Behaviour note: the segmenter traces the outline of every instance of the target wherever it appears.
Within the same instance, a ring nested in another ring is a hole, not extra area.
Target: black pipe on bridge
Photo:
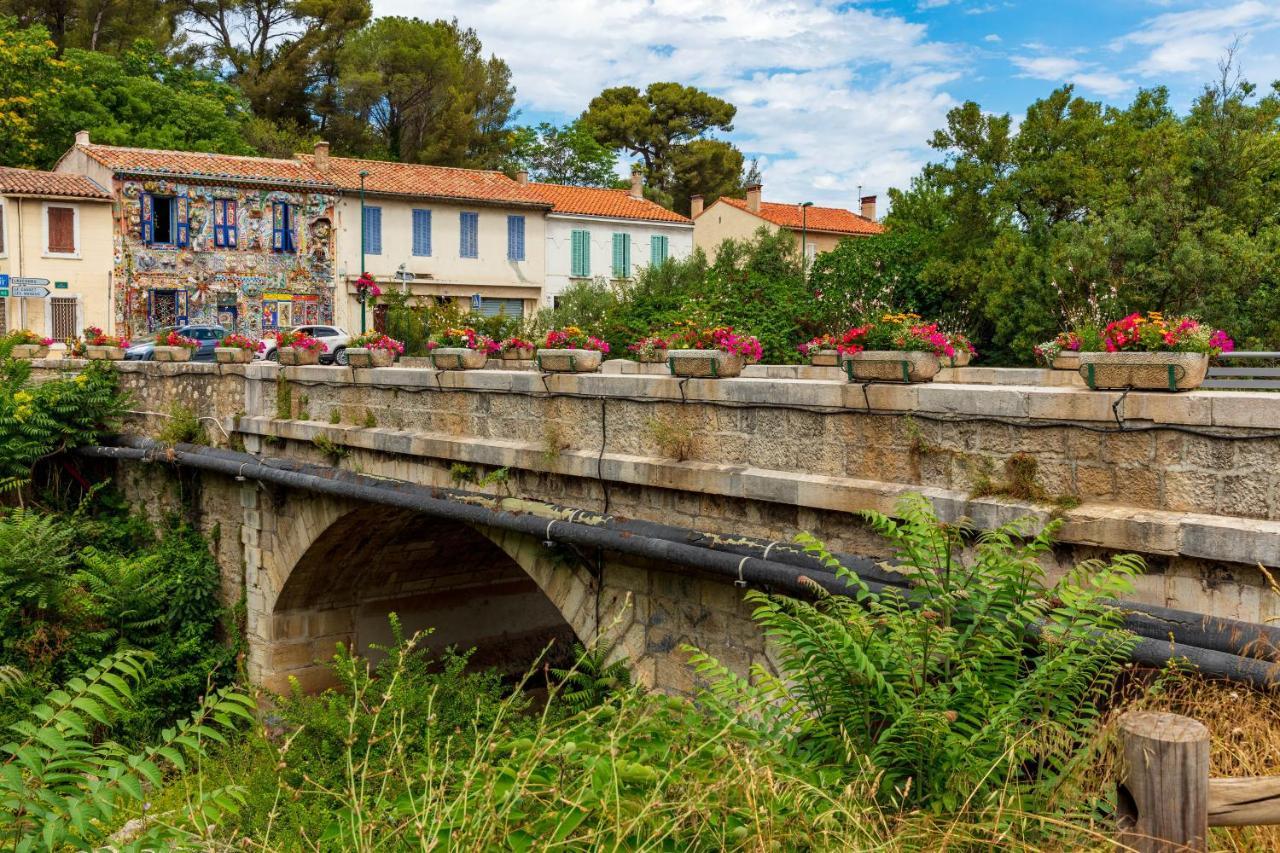
[[[543,540],[620,553],[690,567],[799,596],[812,596],[812,583],[833,594],[848,594],[848,587],[814,555],[787,545],[751,537],[724,537],[673,526],[603,515],[589,511],[542,503],[552,517],[493,509],[494,496],[461,490],[430,487],[289,460],[260,458],[247,453],[183,444],[172,447],[147,439],[123,436],[118,446],[84,447],[76,451],[87,457],[170,463],[323,494],[414,510],[439,518],[526,534]],[[1136,664],[1159,667],[1174,659],[1184,659],[1206,676],[1230,679],[1265,687],[1280,684],[1280,629],[1150,605],[1115,602],[1126,611],[1125,626],[1140,637],[1131,657]],[[876,593],[907,586],[904,578],[866,557],[836,554],[836,558]]]

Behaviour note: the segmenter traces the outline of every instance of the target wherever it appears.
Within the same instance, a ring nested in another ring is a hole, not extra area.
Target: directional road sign
[[[50,292],[48,288],[43,286],[12,284],[9,289],[11,296],[17,298],[43,298],[48,296]]]

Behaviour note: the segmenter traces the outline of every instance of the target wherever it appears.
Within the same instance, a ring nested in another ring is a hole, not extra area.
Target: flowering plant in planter
[[[283,331],[275,334],[278,348],[290,348],[318,354],[328,350],[327,344],[315,338],[297,331]]]
[[[1081,350],[1083,341],[1080,333],[1076,331],[1061,332],[1053,339],[1035,346],[1033,352],[1036,358],[1051,366],[1062,357],[1076,354]]]
[[[369,299],[381,296],[381,291],[372,276],[368,273],[364,271],[355,283],[356,295],[358,301],[365,304]]]
[[[533,342],[517,337],[512,337],[505,340],[500,343],[500,352],[504,358],[511,359],[532,358],[533,354],[537,347]]]
[[[1179,391],[1197,387],[1204,380],[1210,358],[1234,350],[1234,341],[1223,330],[1213,330],[1191,317],[1165,318],[1159,311],[1145,314],[1135,313],[1108,324],[1097,338],[1084,340],[1080,356],[1080,371],[1089,387],[1096,389],[1117,388]]]
[[[265,348],[265,344],[260,340],[242,334],[234,333],[223,338],[219,345],[222,348],[232,348],[244,350],[254,353],[260,352]]]
[[[797,351],[803,356],[810,357],[818,352],[832,350],[836,350],[839,342],[835,336],[825,332],[824,334],[816,337],[807,342],[797,346]]]
[[[105,334],[101,329],[94,327],[88,327],[85,331],[85,346],[111,347],[128,349],[131,345],[131,341],[127,337]]]
[[[671,347],[693,350],[718,350],[731,355],[741,356],[748,362],[758,362],[763,354],[762,345],[756,337],[737,333],[733,327],[713,327],[700,330],[689,330],[673,337],[670,342]]]
[[[605,341],[587,333],[575,326],[568,326],[563,329],[553,329],[548,332],[542,345],[542,349],[579,349],[599,352],[603,354],[608,354],[610,350],[609,344]]]
[[[753,336],[736,333],[732,327],[717,327],[698,331],[691,330],[672,340],[672,345],[681,344],[687,348],[671,350],[668,354],[668,366],[673,375],[689,377],[716,378],[737,376],[745,363],[753,363],[759,360],[763,354],[761,342]]]
[[[175,331],[168,331],[170,332],[157,334],[154,340],[156,347],[164,347],[183,348],[189,350],[194,350],[198,348],[199,344],[196,340],[179,334]]]
[[[947,335],[947,339],[953,350],[951,358],[952,366],[964,366],[973,358],[977,356],[977,351],[970,339],[964,333],[954,332]]]
[[[356,368],[390,367],[399,355],[404,355],[404,344],[380,331],[370,330],[352,339],[349,343],[346,352],[349,366]]]
[[[27,346],[47,347],[52,345],[54,341],[50,338],[41,336],[36,333],[26,329],[18,329],[10,333],[9,336],[14,345]]]
[[[369,331],[352,339],[347,348],[379,349],[389,351],[397,355],[404,355],[404,344],[381,332],[375,331]]]
[[[642,338],[629,345],[627,349],[642,363],[656,363],[665,360],[666,353],[669,348],[669,342],[667,338],[655,336]]]
[[[940,358],[953,359],[956,351],[948,335],[940,330],[937,323],[926,323],[915,313],[884,314],[879,320],[849,329],[841,336],[839,347],[849,378],[870,381],[920,382],[932,379],[941,367]]]
[[[438,348],[453,349],[466,349],[481,352],[487,355],[501,352],[502,346],[489,336],[479,333],[474,328],[448,328],[434,337],[428,344],[428,350],[434,350]]]

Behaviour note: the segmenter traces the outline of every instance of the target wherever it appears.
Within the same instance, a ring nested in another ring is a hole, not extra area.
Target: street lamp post
[[[361,170],[359,174],[360,182],[360,190],[361,234],[360,238],[361,246],[361,260],[360,265],[361,275],[365,275],[366,237],[365,182],[370,172],[366,170]],[[361,334],[366,333],[366,310],[367,296],[363,296],[360,300],[361,308]]]
[[[813,201],[807,201],[800,204],[802,215],[802,270],[805,281],[807,281],[807,211],[809,207],[813,206]]]

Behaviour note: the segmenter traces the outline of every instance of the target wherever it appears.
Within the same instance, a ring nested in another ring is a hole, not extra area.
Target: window
[[[273,202],[272,233],[272,247],[275,251],[292,253],[296,251],[296,240],[294,230],[295,225],[294,221],[295,217],[293,206],[285,202]]]
[[[516,298],[487,298],[481,297],[478,313],[486,317],[497,317],[501,316],[513,319],[522,319],[524,312],[524,300]]]
[[[74,255],[77,251],[77,238],[76,208],[68,206],[46,205],[46,250],[47,254]]]
[[[56,341],[65,341],[77,336],[80,328],[77,319],[77,299],[73,297],[53,297],[49,299],[50,309],[50,337]]]
[[[614,279],[624,279],[630,276],[630,234],[624,233],[613,233],[612,238],[612,270]]]
[[[381,207],[365,206],[363,212],[363,252],[367,254],[380,255],[382,251],[382,221],[381,217],[382,211]]]
[[[142,238],[144,242],[153,245],[186,246],[188,242],[188,199],[184,196],[157,196],[150,194],[143,194],[141,198],[141,222]]]
[[[573,230],[571,236],[571,277],[590,277],[590,232],[586,230]]]
[[[214,243],[216,247],[225,248],[236,248],[238,238],[237,202],[231,199],[214,199]]]
[[[461,212],[460,217],[460,258],[478,258],[478,213],[470,212]]]
[[[651,255],[650,264],[653,266],[658,266],[664,263],[669,257],[669,238],[666,236],[656,235],[651,238]]]
[[[5,206],[0,203],[0,256],[5,255]]]
[[[412,214],[412,255],[417,256],[430,257],[432,252],[432,236],[431,232],[432,214],[430,210],[424,209],[413,209]]]
[[[513,215],[507,217],[508,231],[508,260],[519,261],[525,261],[525,217],[521,215]]]

